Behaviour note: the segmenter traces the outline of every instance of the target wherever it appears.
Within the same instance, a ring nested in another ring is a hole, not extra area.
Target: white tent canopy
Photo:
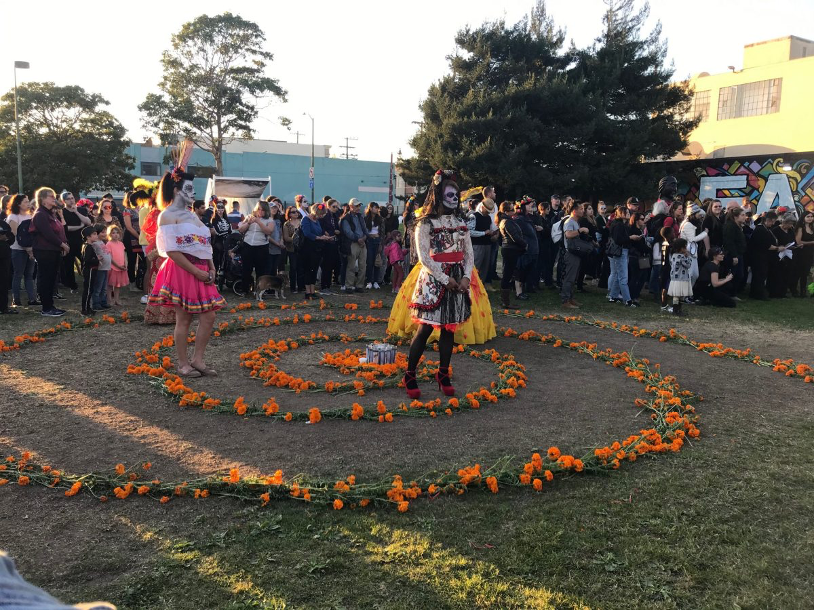
[[[250,178],[214,176],[208,180],[205,201],[209,201],[213,195],[219,198],[227,200],[227,211],[231,211],[231,201],[238,201],[240,205],[240,212],[246,215],[250,214],[257,201],[262,198],[267,189],[271,191],[271,178]]]

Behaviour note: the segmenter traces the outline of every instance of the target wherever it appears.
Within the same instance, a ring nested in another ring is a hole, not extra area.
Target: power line
[[[351,149],[355,149],[357,147],[349,145],[349,141],[356,141],[359,139],[355,137],[346,137],[344,145],[339,147],[345,149],[345,156],[344,154],[345,159],[352,159],[350,158],[356,159],[357,155],[355,154],[351,155],[350,152]]]

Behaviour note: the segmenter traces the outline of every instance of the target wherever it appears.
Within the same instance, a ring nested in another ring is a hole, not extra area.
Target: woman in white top
[[[23,279],[25,280],[25,287],[28,297],[28,306],[35,306],[40,305],[35,292],[33,275],[35,268],[35,261],[32,247],[25,248],[19,244],[19,239],[17,235],[19,225],[26,220],[32,220],[31,206],[28,197],[22,194],[15,194],[9,202],[6,221],[9,225],[16,238],[15,243],[11,247],[11,257],[13,269],[12,288],[13,306],[21,306],[21,295],[20,284]]]
[[[190,209],[194,201],[193,175],[177,169],[162,178],[159,188],[159,200],[171,204],[159,215],[156,245],[160,255],[167,257],[156,277],[149,300],[151,306],[174,307],[176,315],[174,338],[178,359],[176,373],[184,377],[216,376],[216,371],[206,366],[204,359],[204,353],[212,332],[216,314],[226,303],[215,286],[215,271],[213,262],[210,231]],[[187,340],[193,314],[199,314],[193,357],[189,359],[187,353]]]
[[[706,230],[702,231],[698,234],[698,230],[702,225],[705,215],[702,209],[696,203],[688,203],[686,207],[686,216],[680,227],[680,237],[688,241],[688,251],[691,256],[690,282],[694,285],[699,276],[698,253],[698,242],[703,242],[705,247],[704,251],[709,253],[710,249],[709,237]]]
[[[242,280],[243,290],[248,293],[252,284],[252,273],[254,269],[256,278],[268,274],[269,256],[269,236],[275,232],[275,225],[270,212],[269,204],[261,199],[256,205],[251,215],[238,224],[238,231],[244,235],[243,245],[240,250],[243,268],[243,276]]]

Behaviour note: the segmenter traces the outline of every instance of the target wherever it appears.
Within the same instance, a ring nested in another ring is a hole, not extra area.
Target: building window
[[[161,164],[154,162],[141,162],[141,176],[160,176],[162,172],[161,171]]]
[[[217,168],[210,166],[189,166],[187,169],[188,172],[193,174],[197,178],[210,178],[214,176]]]
[[[778,112],[780,103],[782,79],[772,79],[723,88],[719,90],[718,110],[717,119],[721,120],[744,117],[756,116]]]
[[[700,122],[706,122],[709,118],[710,96],[710,91],[708,90],[695,92],[689,111],[689,117],[693,119],[700,118]]]

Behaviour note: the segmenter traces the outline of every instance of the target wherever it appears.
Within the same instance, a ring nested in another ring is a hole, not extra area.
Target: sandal
[[[184,372],[179,367],[177,373],[180,377],[187,378],[198,378],[202,376],[201,371],[190,365],[190,370]]]
[[[192,364],[189,365],[195,370],[198,371],[201,375],[206,376],[214,377],[218,376],[217,371],[213,369],[205,367],[198,367]]]

